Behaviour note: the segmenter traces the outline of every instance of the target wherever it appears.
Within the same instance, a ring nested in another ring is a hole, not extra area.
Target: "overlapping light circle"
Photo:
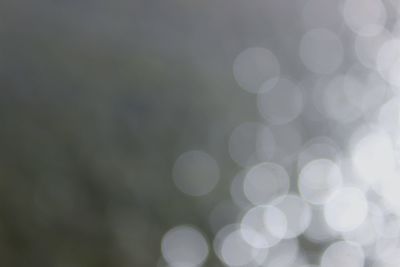
[[[258,248],[268,248],[273,246],[277,244],[283,238],[287,231],[287,225],[288,223],[287,218],[283,212],[277,208],[273,206],[257,206],[246,212],[241,221],[241,232],[243,237],[245,241],[253,247]]]
[[[324,215],[328,225],[336,231],[341,232],[345,232],[353,230],[362,224],[366,218],[368,213],[368,202],[364,194],[360,189],[353,187],[345,187],[336,191],[331,197],[326,204],[324,208]]]
[[[266,204],[275,199],[282,196],[286,195],[289,189],[290,182],[289,177],[285,169],[281,166],[275,163],[267,162],[255,166],[250,169],[247,173],[244,180],[243,186],[244,192],[246,196],[253,204],[257,205],[262,204]]]
[[[365,36],[371,36],[379,34],[383,30],[387,18],[386,9],[381,0],[345,0],[343,6],[343,14],[344,20],[350,29],[357,34]],[[362,6],[364,8],[359,8]]]
[[[270,90],[277,82],[280,74],[280,65],[275,55],[268,49],[260,47],[251,47],[253,48],[248,48],[239,54],[234,61],[233,68],[233,74],[238,84],[245,90],[252,93],[256,93]]]
[[[302,169],[300,173],[298,182],[299,190],[303,198],[309,202],[313,204],[325,204],[332,195],[334,193],[342,186],[343,180],[342,174],[340,169],[335,163],[330,160],[324,159],[317,159],[310,162]]]

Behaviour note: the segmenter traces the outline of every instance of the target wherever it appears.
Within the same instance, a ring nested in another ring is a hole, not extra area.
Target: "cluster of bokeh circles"
[[[303,7],[303,22],[307,29],[299,42],[298,55],[307,73],[303,80],[292,80],[290,73],[285,73],[276,55],[266,47],[250,47],[241,52],[233,62],[233,76],[242,89],[255,95],[261,121],[243,122],[232,131],[228,141],[229,157],[243,169],[231,180],[230,201],[219,203],[210,215],[209,221],[214,233],[213,241],[205,237],[201,230],[191,225],[179,225],[165,233],[161,243],[161,251],[166,264],[171,267],[188,267],[203,266],[212,250],[223,265],[235,267],[242,266],[288,267],[292,266],[349,267],[373,266],[378,267],[400,266],[400,35],[400,2],[374,0],[317,1],[310,0]],[[204,196],[213,190],[219,181],[220,171],[216,161],[204,151],[190,151],[184,153],[177,159],[173,168],[173,178],[176,185],[182,192],[192,196]],[[320,9],[332,9],[331,17],[321,18],[316,15]]]

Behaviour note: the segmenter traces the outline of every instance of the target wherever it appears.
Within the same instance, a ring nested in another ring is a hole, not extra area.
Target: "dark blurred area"
[[[234,57],[244,44],[266,39],[266,35],[258,37],[253,31],[265,26],[273,33],[274,29],[266,15],[255,19],[246,15],[258,10],[250,10],[240,1],[32,1],[3,1],[0,5],[1,54],[0,73],[1,78],[0,117],[1,125],[0,266],[155,266],[160,256],[160,240],[163,232],[178,222],[195,223],[207,229],[204,215],[221,192],[215,192],[210,198],[200,201],[186,197],[175,189],[171,181],[171,167],[177,155],[187,148],[205,147],[227,166],[226,175],[231,175],[235,169],[227,157],[225,138],[235,122],[255,113],[245,94],[238,90],[231,73],[231,65]],[[280,45],[273,37],[271,45]]]

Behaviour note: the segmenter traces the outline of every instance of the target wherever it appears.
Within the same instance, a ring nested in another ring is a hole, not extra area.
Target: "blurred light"
[[[309,225],[311,221],[312,216],[310,206],[301,198],[296,195],[288,195],[282,199],[281,198],[277,204],[276,202],[276,207],[280,209],[285,215],[287,220],[287,230],[284,238],[289,239],[297,237],[305,231]]]
[[[396,86],[400,86],[400,77],[399,73],[400,69],[400,39],[389,39],[382,45],[378,53],[377,62],[377,68],[379,72],[385,81],[391,84]]]
[[[334,240],[338,235],[339,234],[328,226],[325,219],[323,215],[323,210],[319,208],[314,208],[309,226],[304,233],[304,236],[309,240],[314,243],[323,243]]]
[[[258,206],[253,208],[246,212],[241,221],[240,229],[243,237],[245,241],[253,247],[258,248],[266,248],[271,247],[277,244],[283,237],[286,233],[287,229],[287,224],[288,222],[283,212],[275,207],[271,206]]]
[[[395,157],[391,141],[388,135],[383,132],[372,132],[362,138],[355,144],[353,152],[353,160],[354,168],[363,180],[369,184],[371,184],[378,180],[382,180],[382,178],[393,172],[396,165],[395,162]]]
[[[327,159],[332,161],[337,162],[341,160],[341,152],[339,148],[332,139],[324,136],[313,138],[306,143],[303,147],[303,149],[299,152],[297,161],[297,165],[298,171],[301,171],[305,165],[314,160],[321,159]]]
[[[362,224],[366,218],[368,211],[368,203],[363,193],[360,189],[356,188],[349,187],[345,187],[336,191],[326,204],[324,208],[324,216],[328,225],[333,229],[340,232],[344,232],[353,230]]]
[[[217,162],[208,154],[202,151],[188,151],[179,156],[174,165],[173,170],[173,179],[177,188],[186,194],[194,196],[202,196],[212,191],[218,182],[219,178],[219,168]]]
[[[390,174],[386,174],[381,184],[379,193],[383,198],[385,206],[388,210],[394,213],[398,216],[400,216],[400,196],[399,192],[400,184],[400,172],[397,170]]]
[[[340,40],[335,33],[326,29],[320,28],[308,31],[303,37],[300,44],[300,57],[305,66],[311,71],[318,74],[327,74],[332,73],[337,70],[343,61],[343,46]]]
[[[251,168],[248,172],[244,180],[243,186],[244,192],[247,198],[251,202],[256,205],[261,204],[266,204],[272,200],[282,196],[286,195],[289,189],[289,177],[285,169],[276,163],[266,162],[257,165]]]
[[[243,266],[252,262],[255,257],[257,257],[260,252],[260,250],[254,248],[247,243],[243,238],[240,230],[235,227],[231,225],[226,227],[219,231],[215,238],[214,243],[214,248],[216,253],[222,262],[229,266]]]
[[[378,229],[376,228],[375,221],[376,223],[375,217],[368,214],[368,215],[365,221],[355,229],[353,230],[348,232],[344,232],[342,235],[345,240],[353,242],[358,244],[362,246],[369,246],[373,245],[376,241],[378,237]]]
[[[251,206],[250,202],[247,198],[244,192],[243,185],[244,181],[247,171],[243,170],[237,174],[232,180],[230,187],[230,194],[233,201],[236,205],[240,208],[246,209]]]
[[[375,247],[375,254],[378,261],[385,264],[394,264],[388,266],[399,266],[400,262],[400,241],[398,236],[395,237],[389,238],[383,238],[379,240],[378,241]]]
[[[255,47],[253,48],[248,48],[239,54],[234,61],[233,68],[234,77],[239,85],[245,90],[252,93],[257,93],[261,91],[269,91],[276,83],[280,74],[280,66],[278,60],[272,52],[265,48]]]
[[[379,112],[377,120],[380,128],[387,133],[394,139],[399,137],[400,135],[400,100],[399,96],[391,99],[382,106]]]
[[[380,34],[372,36],[362,36],[360,35],[356,36],[355,41],[354,47],[355,49],[356,55],[361,64],[368,68],[375,70],[377,66],[377,61],[379,50],[386,41],[390,39],[390,34],[387,30],[383,30]]]
[[[356,88],[361,87],[361,84],[351,76],[340,75],[331,80],[325,87],[323,92],[323,96],[322,102],[324,106],[324,110],[327,116],[332,119],[340,123],[348,123],[353,121],[359,118],[362,114],[360,110],[352,103],[348,97],[348,92],[349,88],[356,87]]]
[[[343,241],[338,242],[334,243],[327,248],[323,254],[321,261],[321,267],[336,267],[340,266],[353,267],[363,267],[365,259],[364,253],[360,246],[354,243]]]
[[[345,92],[350,102],[362,112],[366,114],[374,110],[384,103],[385,99],[389,92],[387,85],[377,72],[369,72],[362,66],[356,63],[348,72],[347,77],[353,77],[357,82],[357,86],[349,86]]]
[[[387,15],[386,14],[386,10],[383,4],[380,0],[345,0],[343,7],[343,16],[345,21],[347,25],[354,33],[365,36],[371,36],[379,34],[382,30],[386,22]]]
[[[245,243],[239,231],[234,231],[227,236],[223,242],[221,250],[222,260],[230,266],[241,266],[248,263],[252,260],[254,256],[254,249]]]
[[[392,213],[387,213],[389,212],[384,213],[382,210],[380,214],[374,213],[373,220],[374,225],[377,231],[377,233],[380,238],[387,239],[395,238],[399,236],[400,232],[400,221],[399,217]]]
[[[208,245],[205,239],[201,233],[196,229],[190,226],[177,226],[166,233],[162,239],[161,250],[164,259],[168,262],[171,267],[196,267],[202,264],[207,258],[209,250]]]
[[[342,179],[342,174],[340,169],[335,163],[330,160],[324,159],[318,159],[308,163],[301,171],[299,175],[298,187],[301,194],[304,199],[313,204],[325,204],[332,194],[338,190],[341,187],[343,178]]]
[[[230,137],[229,142],[229,153],[231,157],[235,162],[241,166],[245,167],[251,165],[264,161],[271,159],[274,153],[275,149],[275,140],[273,134],[270,129],[266,126],[260,123],[252,122],[245,122],[236,127],[233,131]]]
[[[272,267],[280,267],[282,266],[287,267],[291,266],[295,262],[298,257],[299,253],[299,247],[298,240],[294,238],[295,239],[290,239],[284,240],[277,244],[277,245],[270,249],[269,256],[263,266]]]
[[[289,122],[293,120],[298,117],[302,110],[303,106],[303,98],[302,93],[298,87],[291,81],[287,79],[279,79],[278,83],[271,89],[266,92],[259,93],[257,98],[258,102],[258,108],[261,114],[269,123],[276,124],[284,124]]]

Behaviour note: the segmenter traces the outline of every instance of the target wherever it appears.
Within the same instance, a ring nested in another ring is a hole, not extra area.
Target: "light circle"
[[[201,265],[208,258],[209,248],[207,242],[202,234],[196,229],[190,226],[178,226],[170,230],[163,236],[161,244],[161,251],[164,258],[169,264],[171,266],[179,266],[196,267]]]
[[[229,266],[239,267],[240,266],[244,266],[251,263],[258,254],[259,251],[251,246],[244,240],[239,228],[232,225],[228,225],[219,231],[216,236],[214,240],[214,249],[217,255],[222,262]]]
[[[280,72],[280,66],[277,58],[271,51],[265,48],[257,47],[251,47],[253,48],[248,48],[239,54],[234,61],[233,66],[233,71],[234,77],[238,84],[245,90],[252,93],[257,93],[261,91],[267,91],[275,85],[278,79]]]
[[[207,194],[212,191],[219,181],[220,175],[219,167],[216,161],[208,154],[202,151],[193,150],[186,152],[179,156],[175,162],[173,169],[173,180],[178,189],[184,193],[193,196],[201,196]]]

